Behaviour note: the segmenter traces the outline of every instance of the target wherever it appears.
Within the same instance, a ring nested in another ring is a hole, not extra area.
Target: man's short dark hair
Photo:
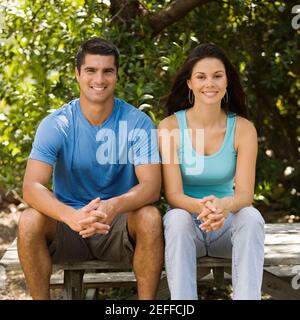
[[[114,56],[115,64],[118,72],[119,64],[119,53],[118,49],[115,45],[108,41],[100,38],[92,38],[82,43],[77,53],[76,58],[76,67],[79,73],[80,73],[80,68],[82,67],[80,66],[84,64],[85,55],[88,54],[101,55],[110,56],[110,55]]]

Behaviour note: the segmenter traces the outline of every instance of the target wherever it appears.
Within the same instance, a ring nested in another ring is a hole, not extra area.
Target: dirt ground
[[[6,249],[16,237],[17,225],[20,214],[25,207],[23,203],[16,204],[14,203],[0,203],[0,256],[1,258]],[[29,300],[31,298],[26,289],[24,277],[22,271],[10,271],[5,274],[6,278],[5,283],[5,287],[1,289],[1,281],[0,284],[0,300]],[[228,284],[221,288],[217,288],[213,286],[204,286],[199,288],[199,299],[220,299],[225,300],[231,298],[232,291],[231,286]],[[299,216],[290,215],[288,212],[280,212],[270,211],[266,212],[265,208],[259,208],[263,214],[264,218],[266,222],[296,222],[300,220]],[[52,299],[62,299],[62,291],[58,289],[52,291]],[[125,293],[119,292],[120,297]],[[4,276],[2,271],[2,274],[0,269],[0,276]],[[263,298],[268,299],[268,296]]]
[[[24,206],[23,204],[18,205],[3,203],[0,209],[0,256],[1,258],[6,249],[14,239],[16,235],[17,228],[17,224],[20,213]],[[0,299],[30,299],[30,296],[26,292],[24,277],[21,271],[11,271],[6,273],[5,282],[5,288],[0,287]]]

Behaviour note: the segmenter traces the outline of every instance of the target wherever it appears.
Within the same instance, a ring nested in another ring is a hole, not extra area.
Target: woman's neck
[[[226,115],[225,113],[222,109],[220,105],[204,105],[198,106],[200,105],[194,105],[193,107],[188,110],[189,118],[194,122],[192,123],[197,123],[197,127],[206,128],[211,128],[219,125],[223,125],[224,121],[225,118],[226,120]]]

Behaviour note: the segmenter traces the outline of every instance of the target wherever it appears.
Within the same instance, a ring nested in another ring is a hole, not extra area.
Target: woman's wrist
[[[234,196],[230,196],[232,197],[226,197],[222,199],[221,199],[223,206],[225,212],[234,212],[234,205],[235,201],[234,200]]]
[[[192,210],[193,208],[192,212],[194,212],[200,214],[203,208],[203,204],[200,202],[198,198],[190,198],[192,201]]]

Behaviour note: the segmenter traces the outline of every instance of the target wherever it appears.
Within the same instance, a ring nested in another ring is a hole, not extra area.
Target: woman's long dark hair
[[[172,85],[170,94],[167,96],[166,103],[166,107],[169,115],[170,115],[177,111],[186,109],[191,107],[192,105],[189,101],[188,97],[189,89],[187,85],[187,80],[191,78],[193,68],[197,62],[205,58],[215,58],[221,60],[224,65],[228,83],[227,89],[228,97],[228,102],[225,102],[222,98],[221,107],[225,112],[233,112],[243,117],[247,118],[246,97],[240,81],[239,75],[223,51],[214,44],[212,43],[206,43],[198,46],[192,50],[185,61],[183,66],[176,76]]]

